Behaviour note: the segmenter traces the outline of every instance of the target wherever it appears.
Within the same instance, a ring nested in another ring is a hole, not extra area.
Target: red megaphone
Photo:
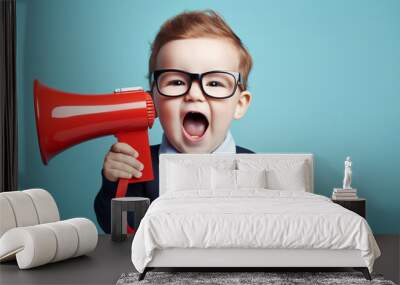
[[[35,79],[34,84],[34,102],[37,130],[42,161],[45,165],[55,155],[72,146],[91,139],[112,134],[117,137],[118,141],[127,143],[140,153],[138,158],[144,165],[141,178],[123,179],[119,180],[116,197],[122,197],[126,194],[128,183],[133,183],[153,180],[152,162],[148,137],[148,128],[152,127],[155,117],[155,109],[150,94],[139,88],[127,88],[117,89],[114,93],[99,95],[87,95],[68,93],[47,87]]]

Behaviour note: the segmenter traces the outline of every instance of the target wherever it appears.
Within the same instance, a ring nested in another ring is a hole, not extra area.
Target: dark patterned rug
[[[139,273],[132,273],[122,274],[116,285],[151,284],[155,284],[159,285],[168,284],[176,285],[193,284],[211,284],[215,285],[220,284],[224,285],[243,284],[281,284],[285,285],[298,284],[324,284],[333,285],[362,284],[396,285],[392,281],[384,280],[382,276],[372,274],[373,281],[366,280],[361,272],[161,272],[150,271],[146,275],[144,280],[138,281]]]

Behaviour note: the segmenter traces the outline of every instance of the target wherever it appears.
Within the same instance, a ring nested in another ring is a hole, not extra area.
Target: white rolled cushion
[[[16,222],[16,226],[19,227],[35,225],[39,223],[38,217],[33,201],[29,195],[21,191],[14,191],[10,192],[4,192],[0,194],[9,201],[14,213]]]
[[[46,224],[24,227],[13,228],[5,233],[0,239],[0,261],[8,260],[16,256],[17,262],[20,269],[26,269],[69,258],[85,254],[91,251],[96,247],[98,239],[96,226],[89,220],[82,217],[73,219]]]
[[[74,257],[82,255],[87,253],[95,249],[98,241],[98,234],[97,229],[93,222],[85,218],[75,218],[63,221],[63,222],[71,224],[77,230],[78,236],[78,247],[74,255]]]
[[[217,169],[213,167],[211,171],[212,181],[212,189],[217,191],[222,189],[227,190],[236,190],[236,175],[235,170],[227,169]]]
[[[237,184],[238,189],[243,188],[267,188],[267,171],[264,169],[260,170],[236,170],[236,174]]]
[[[51,223],[43,224],[43,226],[48,228],[53,231],[56,237],[57,245],[57,249],[55,255],[51,261],[51,262],[55,262],[69,258],[74,256],[78,249],[78,245],[79,241],[78,234],[74,227],[70,224],[64,221],[55,222]]]
[[[55,222],[60,220],[59,213],[56,203],[53,198],[49,192],[43,189],[29,189],[21,192],[28,194],[34,203],[39,220],[39,224]]]
[[[282,190],[305,191],[310,188],[310,181],[308,181],[308,177],[309,171],[307,161],[301,160],[278,159],[270,160],[244,158],[240,158],[237,160],[238,170],[255,170],[267,169],[267,189]]]
[[[37,226],[20,227],[14,228],[6,232],[0,239],[0,261],[4,260],[8,260],[16,255],[17,262],[20,269],[26,269],[42,265],[50,262],[56,254],[57,244],[56,238],[52,230],[41,225],[35,225]]]
[[[0,237],[8,230],[16,227],[16,220],[14,215],[13,210],[8,199],[7,199],[0,194]]]
[[[168,175],[167,187],[168,191],[183,191],[191,189],[211,189],[211,167],[207,166],[201,166],[182,164],[170,163],[168,169],[169,177]]]

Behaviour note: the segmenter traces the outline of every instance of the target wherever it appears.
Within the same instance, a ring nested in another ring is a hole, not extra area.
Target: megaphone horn
[[[84,141],[107,135],[115,135],[121,141],[129,144],[140,153],[139,160],[145,165],[141,178],[133,178],[124,182],[130,183],[153,180],[153,174],[148,136],[148,128],[152,127],[155,117],[155,110],[150,94],[138,88],[122,88],[110,94],[85,95],[65,92],[48,87],[35,80],[34,85],[34,104],[37,130],[41,157],[44,164],[48,164],[50,159],[67,148],[80,143]]]

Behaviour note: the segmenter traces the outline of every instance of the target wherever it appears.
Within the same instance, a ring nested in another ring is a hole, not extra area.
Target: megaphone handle
[[[116,194],[116,198],[125,197],[127,192],[127,188],[129,183],[129,179],[125,179],[121,178],[118,183]]]
[[[127,188],[129,183],[129,179],[124,179],[120,178],[118,183],[116,195],[117,198],[124,197],[126,196]],[[130,224],[127,224],[127,232],[128,234],[132,234],[136,232],[137,231],[133,228],[128,225]]]
[[[135,131],[115,134],[119,142],[123,142],[128,144],[136,150],[139,154],[138,160],[145,166],[142,172],[142,176],[138,178],[134,177],[129,179],[129,183],[138,183],[148,181],[150,181],[154,179],[152,164],[151,152],[149,143],[148,132],[147,128],[142,128],[144,129],[139,129]],[[121,186],[121,195],[125,196],[126,192],[122,192],[122,184]]]
[[[120,133],[116,134],[118,141],[127,143],[137,150],[139,153],[141,162],[145,165],[145,169],[143,170],[143,174],[140,178],[126,179],[119,179],[116,195],[116,198],[125,197],[127,192],[128,184],[153,180],[153,176],[152,163],[147,128],[143,128],[142,130],[138,130],[131,132],[124,133]],[[127,225],[127,233],[131,234],[135,232],[135,229]]]

